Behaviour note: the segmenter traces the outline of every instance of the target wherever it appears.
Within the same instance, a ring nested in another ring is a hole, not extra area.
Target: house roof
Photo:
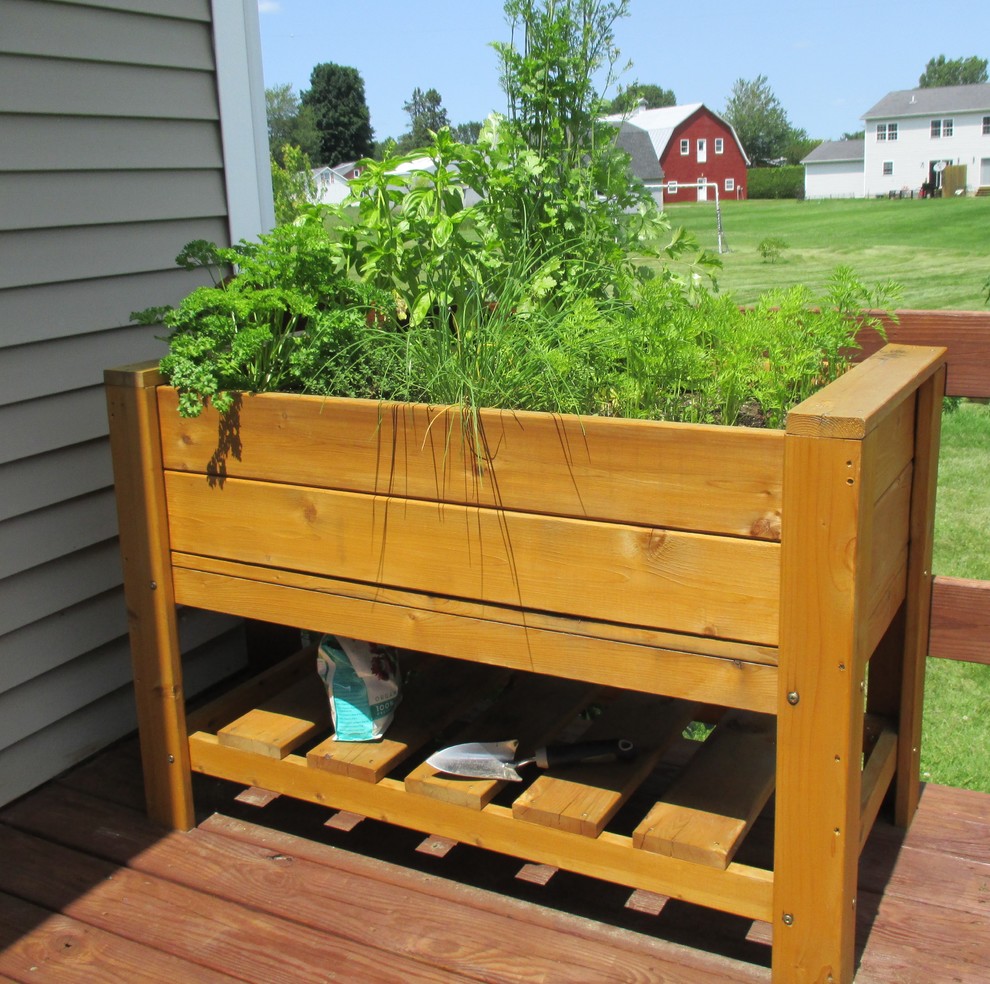
[[[645,130],[624,121],[619,124],[616,139],[616,145],[630,155],[631,160],[629,168],[634,175],[644,182],[663,180],[663,172],[649,136]]]
[[[699,102],[695,103],[635,111],[631,114],[615,114],[602,118],[606,121],[617,125],[624,124],[646,131],[654,148],[654,152],[658,160],[662,158],[676,129],[698,111],[704,109],[725,125],[731,133],[741,153],[748,164],[749,160],[732,125]]]
[[[890,92],[860,118],[867,120],[883,117],[927,116],[935,114],[990,111],[990,83],[958,86],[914,89]]]
[[[865,158],[865,139],[853,139],[837,141],[824,141],[801,160],[800,164],[835,162],[863,162]]]

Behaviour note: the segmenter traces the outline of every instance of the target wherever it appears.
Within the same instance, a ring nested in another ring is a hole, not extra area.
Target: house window
[[[882,172],[884,176],[893,176],[893,161],[884,161],[882,165]]]
[[[877,141],[896,141],[898,137],[898,123],[882,123],[877,125],[876,132],[876,137]]]
[[[682,139],[680,142],[680,152],[682,156],[687,156],[690,152],[690,143],[689,139]]]
[[[735,188],[734,178],[725,178],[724,187],[725,192],[734,192]]]
[[[953,135],[954,123],[953,119],[949,118],[943,119],[933,119],[931,122],[930,133],[932,139],[938,139],[942,137],[950,137]]]
[[[984,116],[982,120],[982,131],[983,135],[990,135],[990,116]]]
[[[724,138],[715,138],[714,144],[714,148],[716,155],[720,155],[724,153]]]

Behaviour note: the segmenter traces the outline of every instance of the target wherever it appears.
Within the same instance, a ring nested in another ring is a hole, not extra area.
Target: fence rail
[[[905,310],[897,312],[897,320],[885,318],[889,341],[908,344],[945,346],[948,350],[947,395],[990,401],[990,312]],[[937,575],[933,585],[931,630],[928,651],[931,656],[990,665],[990,582]],[[864,332],[860,338],[864,358],[883,344],[874,332]],[[986,454],[990,462],[990,446]]]

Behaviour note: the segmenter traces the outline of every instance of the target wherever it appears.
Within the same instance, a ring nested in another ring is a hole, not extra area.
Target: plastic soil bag
[[[396,648],[328,634],[321,638],[317,652],[317,668],[326,688],[334,723],[336,741],[369,741],[381,739],[394,717],[395,709],[401,698],[401,687]]]

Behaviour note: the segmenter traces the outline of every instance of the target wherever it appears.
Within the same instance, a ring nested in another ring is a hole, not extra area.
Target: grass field
[[[730,251],[723,254],[719,285],[742,304],[752,303],[766,289],[806,283],[817,295],[837,265],[849,265],[865,283],[892,279],[903,287],[897,308],[987,310],[985,284],[990,273],[990,197],[925,200],[749,201],[722,203],[723,238]],[[990,580],[990,407],[965,401],[957,412],[944,414],[936,519],[934,571],[943,575]],[[990,666],[928,659],[922,752],[922,777],[935,782],[990,791]],[[714,203],[670,206],[671,223],[693,233],[701,245],[713,250],[718,246]],[[777,262],[765,262],[758,249],[760,242],[770,236],[788,243]]]
[[[719,287],[744,304],[752,303],[767,287],[805,284],[817,293],[838,264],[850,265],[864,283],[891,279],[903,286],[900,308],[975,310],[985,308],[985,284],[990,272],[990,198],[962,198],[955,199],[835,200],[809,201],[730,201],[721,203],[723,238],[729,250],[722,255],[723,268],[718,277]],[[671,205],[666,211],[673,225],[685,227],[706,248],[717,250],[717,229],[714,202]],[[787,243],[776,263],[765,262],[758,248],[761,241],[772,236]]]

